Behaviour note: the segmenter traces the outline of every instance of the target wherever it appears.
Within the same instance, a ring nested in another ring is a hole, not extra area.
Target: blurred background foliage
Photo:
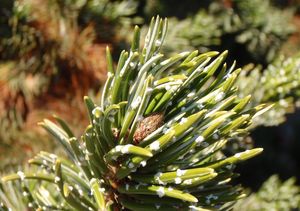
[[[126,47],[131,39],[132,26],[139,23],[145,30],[151,17],[158,14],[169,19],[169,31],[163,51],[168,55],[175,51],[192,50],[196,49],[202,52],[210,50],[229,50],[229,61],[236,62],[238,67],[244,67],[238,82],[240,96],[252,95],[251,106],[263,103],[274,106],[255,122],[248,137],[243,140],[233,141],[229,151],[239,148],[265,147],[264,154],[238,168],[243,176],[239,179],[245,186],[259,191],[250,195],[245,202],[237,205],[237,210],[288,210],[299,206],[299,189],[293,179],[281,183],[279,177],[284,180],[294,176],[299,180],[300,176],[299,165],[300,134],[297,130],[300,126],[299,108],[300,86],[300,1],[294,0],[202,0],[192,0],[185,2],[178,0],[123,0],[44,0],[2,0],[0,6],[0,172],[21,164],[40,149],[60,151],[44,132],[37,127],[36,123],[52,114],[56,114],[71,123],[71,127],[80,134],[87,123],[81,98],[88,94],[96,100],[106,76],[105,47],[110,46],[116,56],[122,48]],[[278,174],[267,181],[263,183],[271,174]],[[292,196],[298,199],[291,201]]]
[[[256,193],[252,193],[249,197],[243,200],[238,201],[233,210],[242,210],[257,211],[280,210],[291,210],[299,208],[300,199],[299,188],[298,186],[295,186],[295,179],[292,178],[285,181],[286,182],[281,182],[278,175],[272,175],[267,181],[263,183],[262,187]]]

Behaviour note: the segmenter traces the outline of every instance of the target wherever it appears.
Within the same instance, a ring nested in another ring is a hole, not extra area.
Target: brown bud
[[[164,116],[163,113],[154,113],[150,115],[141,120],[138,125],[133,136],[133,140],[135,144],[137,144],[143,140],[146,137],[153,132],[158,128],[163,125]]]

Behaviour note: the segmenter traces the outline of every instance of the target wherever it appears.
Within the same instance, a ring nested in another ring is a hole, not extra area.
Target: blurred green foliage
[[[273,106],[270,110],[255,120],[255,127],[262,125],[267,126],[275,126],[285,121],[286,114],[294,112],[300,96],[300,54],[289,58],[282,56],[276,59],[263,70],[260,65],[256,66],[249,64],[248,66],[244,67],[238,82],[240,96],[252,95],[252,99],[249,106],[254,105],[258,105],[262,103],[272,104]]]
[[[215,1],[208,6],[208,9],[200,9],[195,15],[191,15],[184,19],[171,22],[170,24],[174,34],[167,43],[173,50],[178,45],[177,42],[183,47],[194,48],[206,51],[208,49],[227,49],[237,55],[242,52],[249,57],[239,55],[242,60],[238,62],[250,63],[250,62],[267,64],[275,58],[281,46],[294,31],[294,27],[291,23],[292,18],[295,11],[290,8],[284,10],[277,8],[271,4],[271,1],[249,0],[233,0],[226,4],[221,1]]]
[[[251,211],[268,211],[275,210],[273,211],[286,210],[295,210],[300,207],[300,187],[296,185],[295,178],[291,178],[283,182],[279,179],[278,175],[272,175],[268,180],[264,182],[261,188],[255,193],[250,194],[250,196],[245,199],[241,200],[235,205],[233,210],[236,211],[244,210]]]

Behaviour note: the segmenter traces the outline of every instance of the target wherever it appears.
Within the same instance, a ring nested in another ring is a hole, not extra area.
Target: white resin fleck
[[[204,137],[202,136],[198,136],[195,141],[197,144],[198,144],[204,141]]]
[[[147,161],[143,161],[139,164],[143,167],[145,167],[147,163],[145,162]]]
[[[182,179],[178,177],[176,178],[175,178],[174,182],[175,180],[175,184],[180,184],[182,181]]]
[[[129,168],[134,168],[134,165],[131,161],[128,165]]]
[[[57,155],[53,154],[48,155],[51,157],[49,158],[56,159],[57,159]]]
[[[129,148],[133,145],[128,144],[128,145],[123,146],[121,150],[122,153],[125,154],[129,152]]]
[[[164,196],[165,195],[165,191],[163,187],[159,187],[156,192],[157,194],[160,198]]]
[[[157,47],[161,46],[162,43],[161,40],[156,40],[155,43],[156,48]]]
[[[150,150],[156,151],[160,149],[160,145],[159,141],[154,141],[154,142],[150,144]]]
[[[185,118],[183,117],[180,122],[179,124],[182,125],[187,122],[187,118]]]
[[[170,85],[166,85],[165,87],[166,91],[170,90],[171,88],[171,86]]]
[[[215,98],[216,101],[219,101],[223,99],[225,95],[225,93],[223,92],[221,92],[217,94]]]
[[[188,185],[192,184],[192,179],[187,179],[189,180],[185,180],[183,183]]]
[[[217,140],[218,138],[219,140],[219,136],[216,132],[214,135],[213,133],[213,139]]]
[[[46,190],[44,189],[40,189],[40,193],[41,192],[43,196],[49,197],[50,195],[50,193]]]
[[[82,189],[78,189],[78,194],[79,192],[80,196],[83,196],[84,194]]]
[[[177,169],[176,174],[176,175],[180,177],[181,176],[183,176],[186,172],[186,170]]]
[[[160,172],[158,172],[154,175],[155,179],[159,179],[159,177],[163,174]]]
[[[134,67],[136,63],[132,62],[130,62],[129,65],[132,69]]]
[[[189,205],[190,211],[198,211],[199,209],[199,208],[193,205],[191,205],[190,207]]]
[[[26,179],[25,178],[25,174],[21,171],[18,171],[17,174],[20,178],[22,180]]]
[[[120,145],[119,145],[115,147],[116,152],[121,152],[121,149],[124,147]]]
[[[132,109],[136,109],[139,105],[142,99],[141,96],[138,96],[132,103],[131,105]]]
[[[239,158],[241,157],[242,153],[236,153],[234,156],[234,157]]]
[[[102,112],[100,107],[95,107],[92,112],[93,115],[97,118],[99,118],[101,114],[101,112]]]
[[[186,96],[188,97],[192,97],[196,94],[195,93],[194,91],[190,93]]]

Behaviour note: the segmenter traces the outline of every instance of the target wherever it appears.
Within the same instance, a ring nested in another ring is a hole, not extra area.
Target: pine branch
[[[80,138],[75,138],[66,123],[59,119],[57,125],[46,119],[40,124],[48,130],[63,147],[68,154],[67,159],[53,154],[41,152],[28,162],[39,167],[35,170],[23,171],[2,177],[3,182],[18,180],[23,183],[28,180],[38,180],[36,190],[45,189],[44,183],[58,190],[49,192],[49,194],[39,195],[33,190],[31,194],[38,207],[59,207],[59,209],[88,210],[120,210],[124,207],[130,210],[154,210],[158,209],[169,210],[179,209],[192,210],[230,209],[233,202],[245,196],[241,187],[229,183],[235,175],[233,171],[236,163],[242,162],[262,152],[261,147],[227,156],[222,152],[229,138],[241,136],[246,133],[252,119],[264,110],[264,106],[245,108],[249,97],[238,98],[235,83],[241,70],[232,66],[227,68],[225,61],[228,52],[208,52],[200,55],[197,51],[185,52],[166,58],[160,53],[167,31],[167,19],[153,18],[142,49],[139,48],[139,30],[136,26],[131,51],[122,51],[116,68],[111,63],[109,50],[107,55],[109,67],[108,77],[102,94],[100,106],[95,104],[86,96],[85,101],[90,120],[90,124]]]

